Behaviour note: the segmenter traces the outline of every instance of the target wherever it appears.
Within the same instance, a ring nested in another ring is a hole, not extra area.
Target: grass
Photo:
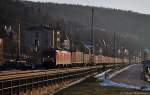
[[[81,83],[75,85],[61,91],[55,94],[56,95],[150,95],[150,93],[146,92],[139,91],[131,89],[116,87],[102,87],[100,86],[98,81],[97,80],[93,78],[88,78],[90,79],[87,79]]]

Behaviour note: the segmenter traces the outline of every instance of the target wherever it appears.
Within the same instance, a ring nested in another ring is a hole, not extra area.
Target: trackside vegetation
[[[131,89],[116,87],[102,87],[99,85],[99,81],[94,78],[89,78],[87,79],[81,83],[75,85],[61,91],[55,94],[56,95],[149,95],[150,93],[150,92],[145,92]]]

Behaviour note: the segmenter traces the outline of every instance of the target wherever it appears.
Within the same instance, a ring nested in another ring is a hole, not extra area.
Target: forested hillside
[[[17,23],[21,23],[22,27],[22,30],[25,29],[30,26],[42,24],[46,24],[51,25],[51,26],[61,30],[63,33],[67,35],[72,39],[74,48],[83,48],[83,44],[91,42],[90,41],[91,15],[91,11],[92,7],[76,5],[57,4],[51,3],[42,3],[28,2],[16,0],[0,0],[0,23],[1,27],[6,24],[8,25],[10,24],[15,26]],[[94,11],[94,25],[95,41],[96,47],[104,47],[102,40],[104,39],[109,46],[113,48],[113,33],[116,32],[116,44],[118,48],[122,47],[123,46],[129,48],[146,47],[150,47],[149,41],[150,29],[149,24],[150,26],[150,16],[129,11],[123,11],[114,9],[110,9],[93,7]],[[62,37],[66,38],[65,37],[64,34]]]

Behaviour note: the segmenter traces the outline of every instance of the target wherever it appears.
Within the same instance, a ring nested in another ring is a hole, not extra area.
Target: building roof
[[[37,25],[27,28],[27,30],[57,30],[57,29],[52,27],[48,25]]]

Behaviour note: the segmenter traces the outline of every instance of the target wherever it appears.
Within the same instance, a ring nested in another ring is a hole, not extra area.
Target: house
[[[24,38],[23,44],[24,42],[23,48],[24,48],[23,50],[27,52],[30,50],[34,50],[33,49],[37,52],[40,52],[52,47],[58,48],[58,44],[57,43],[61,40],[56,40],[59,38],[55,37],[58,35],[56,34],[61,34],[57,32],[60,32],[55,29],[51,28],[50,27],[41,25],[42,26],[37,26],[31,27],[24,31],[23,36],[24,37],[23,40]]]

